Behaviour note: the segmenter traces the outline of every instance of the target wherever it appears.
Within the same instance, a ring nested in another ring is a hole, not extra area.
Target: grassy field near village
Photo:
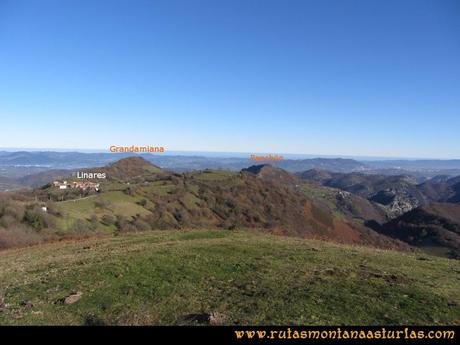
[[[127,195],[120,191],[112,191],[97,195],[92,195],[86,198],[65,201],[60,203],[59,206],[64,213],[74,217],[84,219],[90,215],[95,214],[99,215],[108,214],[107,210],[103,208],[99,208],[95,206],[96,201],[106,201],[110,202],[110,212],[118,214],[128,217],[138,214],[144,215],[148,213],[145,209],[137,204],[141,198]]]
[[[268,235],[255,231],[195,230],[191,231],[156,231],[74,241],[65,241],[0,252],[0,325],[55,324],[138,324],[208,324],[211,314],[217,324],[302,324],[306,325],[345,324],[458,324],[460,320],[460,262],[419,253],[407,253],[333,244],[325,242]]]

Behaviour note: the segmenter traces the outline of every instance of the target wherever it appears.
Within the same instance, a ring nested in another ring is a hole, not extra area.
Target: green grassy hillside
[[[50,243],[28,248],[0,251],[0,324],[184,324],[207,323],[212,313],[211,322],[229,324],[457,324],[460,320],[460,262],[418,253],[405,253],[269,235],[253,231],[156,231],[70,242]],[[65,298],[74,295],[72,302]]]
[[[249,170],[238,173],[221,170],[208,170],[177,174],[162,170],[139,157],[131,157],[116,162],[106,167],[90,170],[106,174],[106,179],[94,180],[101,185],[98,190],[74,188],[59,189],[52,183],[29,192],[0,195],[0,249],[10,248],[52,240],[57,238],[75,238],[102,234],[151,230],[219,228],[231,230],[248,228],[263,229],[267,232],[307,238],[324,239],[341,243],[364,244],[381,248],[408,249],[408,245],[379,234],[347,214],[338,212],[308,191],[299,189],[297,183],[302,183],[296,177],[280,169],[264,166],[258,170]]]

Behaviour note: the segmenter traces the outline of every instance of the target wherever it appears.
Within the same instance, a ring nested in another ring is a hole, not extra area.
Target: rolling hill
[[[420,190],[425,194],[430,201],[439,202],[443,202],[460,203],[460,176],[456,177],[447,179],[439,180],[434,181],[430,180],[424,183],[419,186]]]
[[[304,181],[300,178],[279,168],[268,165],[259,165],[237,172],[210,169],[179,174],[164,170],[139,157],[129,157],[101,168],[85,169],[89,172],[105,172],[106,179],[92,181],[100,183],[99,191],[74,188],[62,190],[50,184],[32,191],[4,194],[0,199],[0,248],[28,245],[61,238],[77,238],[105,234],[116,234],[157,229],[227,229],[256,228],[267,233],[392,249],[409,250],[412,245],[442,256],[458,257],[458,235],[451,231],[459,223],[451,216],[455,213],[449,208],[451,217],[446,221],[445,214],[440,209],[460,205],[420,208],[397,217],[392,217],[384,201],[380,200],[381,204],[374,201],[379,192],[368,199],[340,189]],[[342,181],[351,181],[352,190],[358,190],[359,181],[373,181],[359,174],[338,179]],[[312,173],[319,179],[330,179],[338,173],[318,172]],[[427,210],[436,215],[434,222],[425,214]],[[74,176],[67,176],[68,183],[79,180]],[[377,185],[387,185],[378,177],[372,177],[378,181]],[[398,177],[402,185],[410,183],[404,179]],[[372,186],[360,190],[371,190]]]
[[[45,238],[88,235],[100,233],[116,233],[155,229],[210,228],[232,229],[245,228],[259,228],[267,232],[307,238],[321,239],[343,243],[363,244],[384,248],[408,249],[408,245],[377,233],[344,212],[340,213],[335,212],[297,186],[285,182],[296,182],[297,178],[280,169],[266,166],[251,168],[240,173],[218,170],[208,170],[179,174],[165,171],[139,157],[129,157],[102,168],[88,169],[88,171],[106,172],[107,178],[100,181],[100,190],[60,189],[52,185],[47,185],[32,192],[19,195],[15,200],[4,199],[3,212],[0,212],[0,222],[7,230],[16,226],[26,227],[25,232],[35,231]],[[40,208],[46,205],[48,211],[44,212]],[[68,182],[73,181],[76,177],[69,177]],[[8,247],[8,243],[4,243],[2,247]],[[0,232],[0,247],[2,242]]]
[[[253,166],[247,169],[243,169],[243,172],[251,173],[262,179],[268,180],[291,188],[301,192],[312,202],[321,208],[329,211],[345,220],[357,220],[361,223],[371,220],[375,221],[381,224],[389,220],[384,208],[357,195],[334,188],[322,186],[304,181],[295,175],[288,172],[282,169],[266,164],[262,165]],[[329,172],[321,171],[321,173],[330,174]]]
[[[125,181],[144,176],[148,176],[154,174],[164,174],[161,168],[149,162],[141,157],[135,156],[122,159],[105,167],[98,169],[85,169],[82,171],[98,171],[107,173],[107,178],[109,179]]]
[[[245,172],[253,174],[260,178],[265,180],[269,180],[272,182],[279,183],[283,185],[293,187],[297,186],[302,182],[296,176],[280,168],[275,167],[269,164],[264,164],[260,165],[255,165],[248,168],[242,170],[242,172]]]
[[[419,207],[383,225],[381,230],[384,234],[404,241],[412,245],[425,248],[435,253],[448,256],[454,258],[460,258],[460,205],[448,203],[434,203]]]
[[[74,172],[64,169],[51,169],[53,170],[48,170],[34,174],[27,175],[19,178],[15,179],[16,183],[22,186],[33,187],[39,187],[48,184],[54,180],[61,179],[70,175]]]
[[[316,182],[324,186],[336,188],[352,193],[384,206],[389,216],[393,218],[402,214],[416,207],[426,203],[426,199],[424,195],[417,185],[417,181],[413,177],[402,175],[392,176],[378,175],[374,175],[359,173],[336,173],[314,169],[297,174],[302,179],[308,181]]]
[[[359,196],[336,188],[321,186],[317,184],[305,182],[300,185],[300,189],[305,193],[306,197],[312,200],[330,210],[335,214],[346,219],[352,219],[364,224],[370,221],[376,222],[380,224],[386,223],[390,218],[387,211],[384,206],[368,200]]]

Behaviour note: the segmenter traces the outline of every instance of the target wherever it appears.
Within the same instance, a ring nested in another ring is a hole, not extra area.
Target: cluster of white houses
[[[99,187],[100,185],[101,184],[88,181],[74,182],[63,181],[63,182],[58,181],[54,181],[53,184],[54,186],[59,188],[60,189],[75,189],[90,190],[99,191]]]

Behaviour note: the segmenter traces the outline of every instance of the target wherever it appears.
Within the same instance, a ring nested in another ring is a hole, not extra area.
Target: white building
[[[62,183],[58,181],[54,181],[53,183],[55,187],[58,187],[60,189],[67,189],[68,185],[67,181],[63,181]]]

